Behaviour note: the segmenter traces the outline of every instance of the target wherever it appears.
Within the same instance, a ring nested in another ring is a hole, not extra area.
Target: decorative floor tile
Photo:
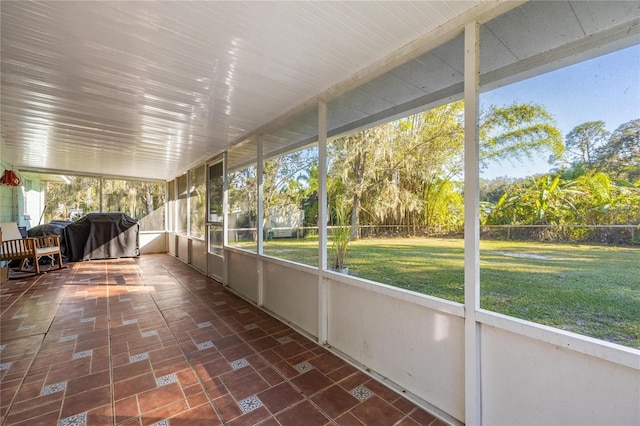
[[[67,385],[67,381],[63,381],[65,382],[61,382],[49,385],[43,387],[40,394],[41,396],[46,395],[65,390]]]
[[[130,363],[133,363],[148,359],[149,359],[148,353],[144,352],[146,353],[142,353],[130,356]]]
[[[211,341],[207,341],[205,342],[204,342],[197,344],[197,348],[200,350],[203,350],[216,347],[215,346]]]
[[[92,349],[88,350],[82,351],[81,352],[77,352],[72,355],[72,359],[74,360],[92,356]]]
[[[248,366],[249,364],[247,360],[243,358],[236,360],[231,362],[230,364],[233,369],[239,369]]]
[[[18,327],[17,331],[25,331],[33,329],[36,326],[32,324],[27,324],[29,325],[23,325],[19,327]]]
[[[130,320],[125,320],[123,321],[123,325],[127,325],[134,324],[138,322],[138,319],[128,319]]]
[[[86,425],[87,414],[85,411],[84,413],[80,413],[60,420],[58,424],[58,426],[82,426]]]
[[[256,395],[253,395],[243,400],[238,402],[238,404],[240,407],[243,413],[247,413],[252,411],[264,405],[262,403],[260,400]]]
[[[12,317],[12,319],[19,319],[28,317],[30,315],[27,313],[23,313],[25,314],[17,314]]]
[[[313,366],[307,362],[303,362],[298,364],[294,367],[298,372],[303,373],[313,369]]]
[[[357,387],[350,392],[354,397],[360,401],[364,401],[373,395],[373,394],[369,389],[362,385]]]
[[[190,304],[190,301],[188,300],[181,300],[180,299],[179,304],[183,305]]]
[[[9,320],[1,323],[11,331],[24,322],[33,321],[37,333],[44,333],[47,327],[44,318],[51,322],[51,341],[47,343],[59,343],[45,349],[56,355],[57,362],[61,353],[65,371],[57,371],[46,381],[46,374],[39,382],[22,380],[29,387],[24,389],[30,396],[60,402],[65,418],[59,419],[59,412],[49,413],[43,423],[47,422],[55,426],[86,426],[94,417],[94,406],[87,402],[84,406],[84,397],[76,395],[77,391],[86,391],[87,398],[95,399],[97,404],[108,412],[112,406],[108,405],[116,398],[129,401],[133,400],[133,411],[139,415],[135,395],[147,392],[157,391],[158,397],[169,399],[175,391],[180,392],[180,387],[197,383],[198,371],[192,371],[183,377],[183,370],[189,367],[181,362],[179,367],[169,367],[172,358],[184,352],[207,363],[206,371],[216,374],[216,370],[223,374],[229,373],[229,379],[208,382],[215,387],[210,390],[216,397],[229,386],[230,392],[227,399],[233,406],[228,408],[236,415],[246,413],[259,419],[251,421],[244,417],[244,424],[252,424],[263,420],[263,415],[270,415],[265,406],[275,414],[287,412],[307,397],[301,396],[292,383],[284,383],[276,370],[265,369],[262,379],[253,369],[270,361],[279,363],[282,359],[278,356],[266,358],[256,357],[248,346],[240,345],[243,335],[248,338],[263,337],[269,333],[257,332],[263,329],[261,319],[255,308],[230,296],[225,290],[201,290],[206,297],[206,305],[201,305],[187,291],[199,287],[200,283],[174,284],[181,285],[185,292],[162,296],[172,298],[165,304],[156,305],[150,295],[150,288],[145,288],[144,284],[109,290],[98,283],[109,282],[110,277],[115,275],[113,269],[117,269],[118,277],[121,277],[120,262],[132,271],[140,270],[141,282],[152,282],[155,278],[155,266],[149,279],[136,263],[145,264],[144,258],[137,260],[120,260],[108,263],[106,270],[102,264],[91,268],[92,262],[80,262],[69,266],[68,270],[71,274],[62,273],[55,281],[57,292],[54,296],[47,289],[51,282],[46,280],[51,274],[43,276],[31,290],[26,291],[27,286],[31,286],[35,280],[25,281],[23,288],[17,287],[13,281],[0,289],[4,311],[3,319],[16,318],[12,326]],[[34,331],[18,333],[15,340],[6,341],[0,348],[0,376],[24,376],[22,363],[14,353],[26,353],[30,348],[37,353],[42,341],[42,336],[33,336]],[[350,408],[359,405],[358,400],[370,405],[377,394],[363,385],[350,391],[339,389],[340,396],[348,399]],[[304,372],[316,381],[323,375],[304,356],[292,363],[293,369],[287,364],[288,378]],[[104,347],[109,338],[109,326],[135,323],[133,309],[139,309],[135,332],[120,336],[116,345]],[[294,331],[281,332],[282,328],[274,328],[273,332],[282,333],[268,338],[269,346],[296,342],[298,338]],[[214,320],[216,311],[221,311],[222,317],[226,318],[231,315],[230,320],[235,327],[226,327],[225,331],[220,332],[224,336],[216,346],[213,341],[219,323],[224,325],[226,321]],[[207,404],[203,404],[204,410],[194,411],[196,418],[215,423],[217,417],[214,410]],[[167,426],[177,422],[166,419],[170,416],[168,410],[146,419],[160,426]],[[90,283],[84,286],[89,292],[76,293],[76,289],[81,290],[82,282],[78,287],[78,274],[91,276]],[[206,402],[206,395],[201,393],[194,395],[185,391],[185,396],[194,398],[194,403],[200,404]],[[115,419],[96,413],[96,424],[113,424]],[[15,294],[5,303],[6,290],[22,295],[17,303],[13,299]],[[159,364],[150,366],[145,360],[155,359],[156,349],[163,348],[162,352],[158,352]],[[183,274],[184,265],[167,256],[168,264],[175,263],[179,269],[177,274]],[[8,405],[3,414],[6,423],[7,415],[15,417],[12,405]],[[143,405],[150,409],[162,404],[157,401],[146,400]],[[203,329],[195,331],[195,342],[185,330],[193,330],[194,324]],[[74,393],[68,403],[59,401],[69,390]],[[322,402],[331,397],[332,393],[328,392],[314,398]],[[103,315],[111,315],[115,323],[103,324]],[[86,296],[98,296],[98,302],[84,302]],[[183,324],[175,324],[177,335],[171,335],[172,320]],[[217,350],[222,350],[229,360],[238,357],[244,357],[227,362]],[[325,377],[326,383],[313,388],[323,389],[332,383]],[[109,360],[103,357],[111,348],[118,349],[115,354],[109,353]],[[191,320],[191,312],[196,316],[202,321],[198,324]],[[300,417],[303,423],[313,423],[313,418]],[[203,309],[209,309],[210,321],[204,321],[207,317]],[[38,301],[50,303],[46,306],[35,306]],[[203,352],[192,353],[195,344]],[[167,291],[174,291],[167,278]],[[92,350],[87,348],[98,347],[95,359]],[[82,378],[83,383],[75,386],[75,380]],[[175,307],[181,301],[190,306]],[[21,348],[19,339],[24,339],[25,349]],[[102,300],[103,295],[109,297],[109,291],[113,291],[108,300]],[[82,413],[77,412],[90,407],[93,410]],[[71,346],[78,345],[75,353],[71,352]],[[75,361],[68,362],[69,352]],[[44,292],[32,297],[33,291]],[[212,339],[200,343],[196,342],[206,338]],[[13,307],[8,314],[5,306]],[[276,337],[280,337],[279,344],[273,341]],[[129,348],[129,352],[125,352],[128,344],[133,344]],[[223,350],[237,345],[237,349]],[[111,400],[106,396],[111,389]],[[13,358],[4,358],[9,352]],[[181,299],[180,294],[191,299]],[[78,327],[84,328],[83,332],[77,331]],[[78,368],[91,370],[73,371]],[[156,339],[144,339],[155,335]],[[198,305],[196,310],[192,310],[194,304]],[[355,381],[348,389],[359,383]],[[142,350],[148,351],[144,353],[135,353]],[[155,375],[149,368],[155,368]],[[265,327],[270,328],[270,323],[266,323]],[[64,287],[68,283],[70,291]],[[346,391],[353,396],[345,396]],[[78,333],[70,336],[65,333]],[[151,266],[157,262],[152,259]],[[23,313],[29,313],[28,319]],[[237,323],[234,318],[243,321]],[[97,327],[98,323],[106,327]],[[125,364],[128,358],[131,364]],[[189,274],[191,269],[184,269]],[[159,327],[152,330],[148,327]],[[91,389],[95,386],[95,394]],[[11,291],[18,288],[19,292]],[[306,385],[302,380],[299,384]],[[267,386],[278,383],[270,388]],[[173,279],[170,283],[174,287]],[[83,318],[85,314],[90,318]],[[281,349],[288,349],[288,345]],[[270,389],[275,391],[264,392]],[[306,392],[310,395],[315,392]],[[241,331],[236,334],[231,332]],[[323,418],[323,422],[329,421]],[[64,345],[58,344],[68,342]]]
[[[177,382],[177,376],[173,373],[160,377],[156,379],[156,383],[158,387],[167,385],[173,383]]]

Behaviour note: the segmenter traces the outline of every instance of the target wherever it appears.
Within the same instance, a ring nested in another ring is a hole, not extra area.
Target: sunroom
[[[640,116],[640,5],[636,1],[420,2],[154,2],[26,3],[2,2],[1,166],[21,177],[18,186],[0,185],[0,222],[14,222],[28,230],[57,219],[73,220],[90,212],[125,212],[140,222],[140,259],[163,257],[222,285],[225,293],[244,300],[257,314],[276,319],[339,359],[447,424],[640,424],[640,262],[638,208],[638,128]],[[602,182],[606,173],[611,195],[596,224],[582,224],[578,203],[588,182]],[[487,195],[502,176],[508,185],[533,181],[545,198]],[[311,394],[307,402],[326,416],[320,424],[374,424],[346,408],[332,417]],[[274,410],[264,401],[269,417],[234,419],[239,424],[295,424],[295,418]],[[514,218],[530,200],[539,220],[525,225]],[[562,189],[563,220],[551,219],[551,197]],[[3,332],[17,316],[11,301],[2,311]],[[380,424],[422,423],[407,415],[378,419]],[[120,423],[117,385],[110,401],[114,413],[108,423]],[[508,222],[487,206],[512,203]],[[21,417],[8,417],[19,403],[14,395],[2,415],[11,425]],[[3,283],[3,302],[12,294],[20,278]],[[578,136],[586,126],[599,132],[586,145]],[[601,159],[602,173],[578,173]],[[207,402],[228,423],[210,392]],[[55,421],[71,425],[66,415],[64,406]],[[140,396],[136,418],[144,423]],[[91,268],[92,259],[71,267]],[[7,376],[13,361],[1,361]]]

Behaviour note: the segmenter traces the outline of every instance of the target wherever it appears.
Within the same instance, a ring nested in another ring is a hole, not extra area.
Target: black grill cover
[[[136,220],[123,213],[90,213],[77,221],[65,227],[64,231],[66,238],[67,254],[70,261],[76,261],[94,259],[101,259],[139,256],[139,225]]]

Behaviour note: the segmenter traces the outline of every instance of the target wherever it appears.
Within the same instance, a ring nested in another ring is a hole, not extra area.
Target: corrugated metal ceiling
[[[171,179],[191,165],[220,151],[283,114],[350,81],[403,46],[430,33],[466,13],[475,13],[476,2],[96,2],[42,3],[2,2],[2,148],[1,155],[18,167],[43,168],[113,175]],[[526,3],[481,25],[481,81],[485,89],[639,42],[640,5],[637,1],[617,2],[566,1]],[[432,49],[328,98],[328,124],[330,136],[462,96],[463,44],[460,27]],[[300,113],[278,128],[269,129],[264,137],[265,156],[313,141],[318,128],[315,109],[300,108]],[[255,160],[255,134],[231,152],[230,162],[237,165]]]
[[[476,6],[478,2],[179,2],[175,1],[123,2],[41,2],[5,1],[0,4],[2,48],[1,114],[2,160],[18,167],[43,168],[113,175],[171,179],[189,164],[220,151],[234,141],[403,46]]]

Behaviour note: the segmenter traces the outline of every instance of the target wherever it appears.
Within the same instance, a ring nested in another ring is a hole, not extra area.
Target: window
[[[187,174],[176,177],[177,190],[176,215],[175,232],[179,234],[187,234],[187,204],[188,200],[187,185]]]
[[[102,211],[107,212],[122,212],[139,221],[140,229],[144,231],[153,230],[164,230],[165,190],[165,183],[109,179],[103,179],[102,195],[103,207]]]
[[[55,220],[76,220],[88,213],[95,212],[122,212],[137,220],[141,230],[165,230],[165,183],[93,177],[73,176],[50,174],[41,174],[45,204],[44,219],[45,223]]]
[[[209,253],[219,254],[223,254],[223,225],[224,221],[223,208],[224,182],[224,172],[223,163],[221,161],[208,166],[208,184],[209,194],[208,215]]]
[[[204,165],[190,170],[188,174],[189,194],[188,200],[189,206],[189,236],[204,240],[205,226],[206,187],[205,184],[205,169]]]
[[[209,202],[208,221],[211,222],[219,223],[223,222],[223,194],[224,190],[223,183],[223,162],[219,162],[209,166]]]
[[[44,223],[48,223],[54,220],[67,220],[74,221],[89,213],[100,211],[100,179],[93,177],[58,175],[43,175],[42,180],[42,186],[44,193],[45,204],[44,211]]]
[[[265,161],[264,170],[264,182],[263,197],[264,201],[263,254],[314,266],[318,266],[318,240],[317,236],[318,204],[318,151],[317,146],[300,150]]]
[[[166,207],[167,215],[167,231],[174,231],[176,218],[175,209],[177,199],[176,192],[176,182],[177,181],[173,180],[167,183],[167,203]]]
[[[228,237],[228,244],[231,246],[255,252],[257,251],[257,201],[256,178],[256,166],[253,165],[228,173],[229,191]]]
[[[513,123],[511,127],[487,127],[482,130],[486,136],[481,178],[481,308],[640,349],[640,288],[637,284],[640,273],[640,250],[637,245],[637,225],[640,221],[640,146],[637,141],[640,130],[640,46],[636,45],[482,93],[481,108],[487,117],[502,117],[501,123]],[[514,56],[525,57],[530,47],[513,40]],[[536,137],[511,141],[500,136],[506,131],[512,134],[530,134]],[[494,48],[490,37],[481,47],[485,51]],[[544,11],[547,4],[538,2],[535,7]],[[487,27],[494,28],[500,23],[488,22]],[[509,146],[519,146],[518,150],[509,152]]]
[[[329,216],[328,243],[328,267],[336,271],[458,302],[464,301],[464,246],[462,238],[463,220],[463,152],[464,138],[462,101],[458,101],[419,112],[410,116],[336,138],[328,146],[329,167],[328,181]]]

